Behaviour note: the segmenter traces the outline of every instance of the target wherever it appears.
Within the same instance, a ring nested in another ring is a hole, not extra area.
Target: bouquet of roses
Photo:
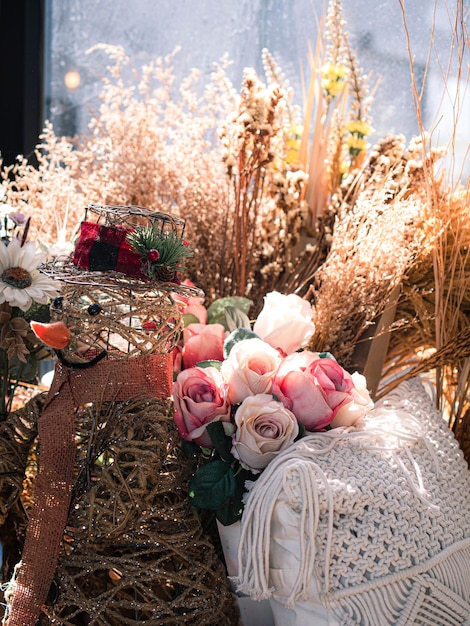
[[[201,455],[203,460],[189,483],[189,498],[195,508],[214,511],[217,519],[226,526],[242,517],[244,495],[249,486],[272,460],[305,433],[354,424],[373,406],[362,374],[346,372],[329,353],[314,353],[305,348],[315,331],[312,305],[295,294],[283,295],[273,292],[265,296],[264,306],[252,328],[245,311],[233,304],[246,308],[250,303],[244,299],[225,299],[206,311],[200,301],[187,302],[185,312],[190,322],[185,328],[183,346],[176,356],[181,368],[174,383],[175,422],[187,453]],[[219,321],[207,324],[213,317],[216,310]]]

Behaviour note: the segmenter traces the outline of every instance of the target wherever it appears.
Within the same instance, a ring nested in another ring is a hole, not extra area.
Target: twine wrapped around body
[[[141,395],[151,398],[169,396],[171,387],[171,356],[167,354],[156,354],[135,359],[123,360],[107,359],[88,369],[76,371],[57,363],[54,379],[41,416],[38,421],[38,432],[40,451],[40,466],[35,487],[35,501],[28,526],[22,559],[11,593],[11,604],[7,613],[6,626],[34,626],[50,588],[52,582],[68,514],[74,475],[75,445],[75,410],[86,403],[120,401]]]

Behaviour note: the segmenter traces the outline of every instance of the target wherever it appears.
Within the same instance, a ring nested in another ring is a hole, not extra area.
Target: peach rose
[[[267,393],[271,393],[272,379],[282,359],[278,351],[257,337],[240,341],[233,346],[226,360],[222,363],[221,372],[229,387],[229,399],[232,404],[238,404],[251,395]]]
[[[232,438],[233,443],[231,451],[234,457],[238,459],[243,467],[255,473],[259,473],[283,450],[291,445],[299,433],[299,427],[295,415],[267,393],[247,397],[236,411],[235,418],[236,430]]]
[[[199,323],[204,324],[208,324],[208,315],[207,310],[204,305],[204,298],[198,297],[189,297],[187,300],[187,304],[183,307],[182,312],[183,315],[193,315],[199,319]]]
[[[195,367],[181,371],[173,385],[173,396],[175,408],[174,420],[182,438],[188,441],[193,441],[201,446],[212,447],[212,443],[206,431],[206,425],[214,421],[223,421],[230,422],[230,406],[227,396],[228,387],[215,367],[200,368]]]
[[[204,298],[196,296],[183,296],[182,294],[172,293],[173,297],[180,311],[184,315],[193,315],[199,319],[199,323],[206,324],[208,323],[208,316],[206,307],[204,305]],[[187,279],[182,282],[182,285],[186,285],[191,287],[195,287],[195,283]]]

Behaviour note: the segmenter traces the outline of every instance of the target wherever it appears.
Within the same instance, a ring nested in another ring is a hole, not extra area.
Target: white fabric
[[[271,463],[252,487],[243,516],[239,558],[238,589],[256,599],[270,598],[277,626],[349,626],[470,625],[470,473],[455,439],[419,381],[404,382],[371,412],[360,425],[352,429],[339,429],[307,436]]]
[[[240,615],[240,621],[243,626],[275,626],[274,618],[272,609],[268,600],[254,601],[248,596],[235,593],[234,585],[230,582],[237,575],[238,569],[238,549],[240,542],[241,523],[238,521],[231,525],[223,526],[217,519],[217,525],[227,571],[231,588],[234,593],[234,600],[236,601]]]

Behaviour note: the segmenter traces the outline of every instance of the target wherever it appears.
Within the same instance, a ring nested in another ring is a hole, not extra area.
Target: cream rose
[[[249,396],[258,394],[271,393],[272,381],[274,375],[281,362],[282,358],[278,351],[257,337],[240,341],[233,346],[227,358],[222,364],[220,371],[229,388],[228,396],[231,404],[238,404]]]
[[[274,400],[272,396],[267,394],[261,394],[247,397],[237,410],[235,416],[236,431],[232,438],[233,442],[231,453],[238,459],[243,467],[255,473],[259,473],[283,450],[291,445],[299,433],[299,426],[293,413],[287,409],[279,402]]]
[[[341,406],[329,426],[334,428],[342,426],[347,427],[354,425],[360,419],[370,410],[373,408],[374,404],[368,392],[365,377],[357,372],[354,372],[351,376],[354,385],[351,391],[352,398],[351,401]]]
[[[263,308],[254,324],[253,331],[266,342],[275,348],[282,350],[286,355],[290,354],[307,345],[316,330],[313,321],[313,309],[310,303],[295,294],[284,295],[277,292],[271,292],[265,296]]]

